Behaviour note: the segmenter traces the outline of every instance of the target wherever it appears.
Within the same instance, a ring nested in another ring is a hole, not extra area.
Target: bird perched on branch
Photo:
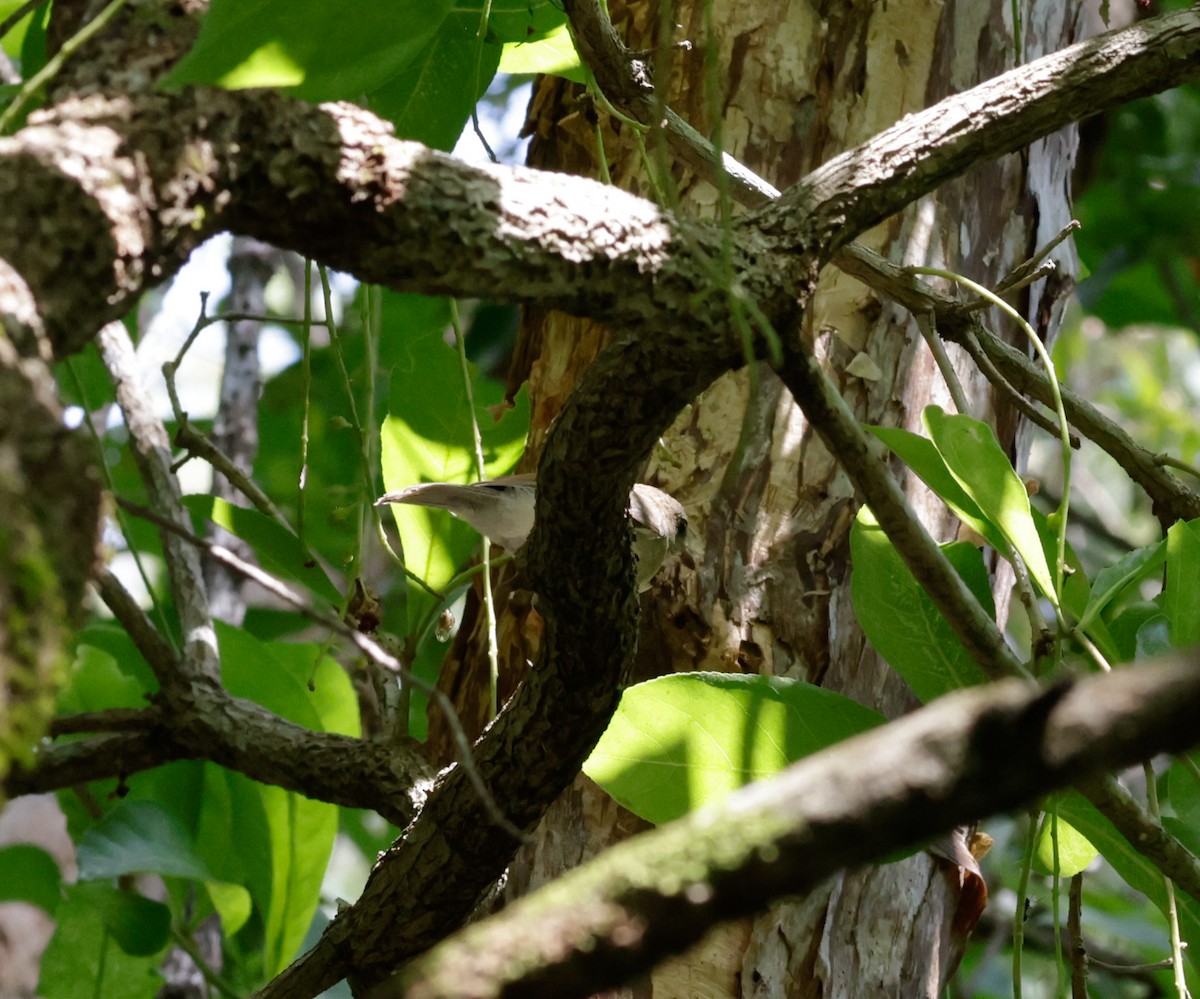
[[[531,474],[518,474],[469,484],[424,483],[386,494],[376,501],[376,506],[397,503],[445,509],[507,551],[516,552],[525,542],[534,524],[536,477]],[[683,506],[670,495],[652,486],[638,483],[633,486],[626,511],[633,524],[633,549],[637,562],[638,590],[646,589],[668,555],[681,550],[686,537],[687,521]]]

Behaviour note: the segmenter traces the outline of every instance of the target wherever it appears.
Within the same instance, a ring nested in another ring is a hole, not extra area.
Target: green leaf
[[[89,882],[66,886],[65,897],[56,914],[57,929],[42,959],[38,994],[57,999],[153,999],[164,984],[157,970],[169,933],[169,912],[166,906],[101,883]],[[163,941],[157,948],[150,949],[157,941]],[[111,945],[114,938],[119,946]]]
[[[133,956],[152,956],[163,950],[169,940],[170,912],[166,905],[133,892],[113,889],[106,885],[77,885],[80,889],[99,888],[92,899],[101,912],[106,928],[126,954]]]
[[[853,570],[851,582],[852,603],[861,626],[874,647],[906,681],[921,700],[925,703],[954,689],[987,682],[988,677],[969,654],[945,618],[913,575],[868,508],[862,507],[851,530],[851,554]],[[994,617],[994,606],[981,553],[972,545],[960,542],[942,546],[943,552],[988,613]]]
[[[444,341],[445,322],[436,323],[424,309],[416,315],[425,328],[407,321],[411,299],[384,294],[383,329],[387,337],[403,335],[405,351],[393,370],[388,415],[381,428],[383,482],[388,492],[426,481],[468,482],[475,478],[471,418],[457,352]],[[406,505],[391,506],[407,567],[437,589],[445,586],[479,543],[478,534],[443,511]],[[497,383],[472,371],[476,415],[483,438],[487,478],[510,472],[523,450],[529,419],[524,395],[518,397],[519,407],[496,422],[486,407],[501,403],[504,389]],[[432,601],[422,589],[409,586],[407,606],[409,628],[416,626]]]
[[[1138,626],[1136,634],[1135,651],[1134,659],[1146,659],[1169,652],[1173,646],[1170,637],[1170,625],[1166,616],[1161,613],[1148,617]]]
[[[915,433],[898,428],[866,425],[866,428],[907,464],[930,489],[941,498],[960,520],[997,550],[1003,552],[1007,549],[1007,543],[998,529],[984,514],[980,508],[952,474],[932,441]]]
[[[1166,557],[1166,541],[1160,541],[1154,544],[1128,552],[1113,565],[1100,570],[1093,581],[1087,604],[1078,626],[1086,630],[1094,618],[1112,602],[1130,587],[1136,585],[1162,564]]]
[[[1168,901],[1162,875],[1152,862],[1136,851],[1114,826],[1089,802],[1076,792],[1070,792],[1060,797],[1058,809],[1060,819],[1067,821],[1093,844],[1128,885],[1145,896],[1165,915],[1168,910]],[[1183,939],[1192,940],[1200,939],[1200,904],[1183,892],[1176,892],[1176,898]],[[1194,964],[1196,955],[1188,953],[1189,958]]]
[[[1086,869],[1100,852],[1067,821],[1060,816],[1055,824],[1053,816],[1046,814],[1043,818],[1038,835],[1035,856],[1035,865],[1041,873],[1049,875],[1054,874],[1054,848],[1052,827],[1057,824],[1058,854],[1058,876],[1068,878]]]
[[[1200,534],[1191,524],[1180,521],[1169,528],[1166,541],[1166,583],[1163,594],[1163,608],[1167,616],[1171,644],[1178,649],[1200,642],[1200,600],[1197,596],[1200,591]]]
[[[1121,609],[1119,613],[1108,622],[1110,634],[1118,654],[1113,658],[1118,662],[1128,662],[1137,658],[1137,633],[1146,622],[1153,618],[1162,618],[1165,627],[1165,620],[1157,603],[1153,601],[1137,601]]]
[[[189,495],[182,499],[192,516],[209,520],[240,538],[252,548],[264,570],[284,580],[293,580],[334,606],[341,605],[342,595],[321,566],[305,549],[297,537],[275,520],[255,509],[244,508],[210,495]]]
[[[398,137],[418,141],[435,148],[447,151],[453,149],[477,102],[492,81],[500,61],[501,46],[481,41],[476,37],[478,21],[454,12],[400,74],[368,95],[368,105],[375,113],[392,121]]]
[[[222,679],[231,694],[250,699],[289,720],[317,731],[331,731],[353,736],[360,735],[357,701],[351,682],[343,669],[317,644],[286,642],[262,642],[240,629],[218,624],[217,630],[222,661]]]
[[[22,901],[39,907],[53,917],[62,898],[62,876],[57,863],[49,853],[32,844],[20,843],[0,848],[0,901]]]
[[[66,690],[60,696],[58,708],[61,715],[118,708],[143,708],[147,706],[146,689],[140,681],[122,670],[119,660],[106,651],[88,644],[81,644],[77,647]]]
[[[842,695],[795,680],[763,676],[716,673],[682,673],[661,677],[626,689],[610,725],[585,764],[584,771],[622,805],[650,822],[661,823],[676,819],[688,811],[719,800],[740,786],[776,773],[795,760],[884,722],[880,715]]]
[[[566,16],[559,3],[554,0],[492,0],[487,25],[488,39],[503,42],[521,42],[543,36],[565,24]],[[456,9],[456,13],[468,18],[473,25],[478,26],[482,16],[482,6],[479,0],[459,0]]]
[[[213,876],[197,852],[193,840],[174,815],[153,801],[124,801],[115,807],[81,838],[77,850],[80,881],[116,878],[127,874],[152,872],[168,876],[207,880]]]
[[[42,4],[43,9],[28,11],[3,38],[3,50],[9,56],[15,58],[20,56],[25,36],[32,20],[43,16],[49,4]],[[0,20],[6,20],[25,4],[25,0],[1,0],[0,5]],[[27,67],[20,67],[25,71],[22,75],[24,79],[28,79],[36,69],[31,70]]]
[[[264,930],[262,953],[268,975],[275,975],[293,959],[312,921],[319,900],[320,888],[337,830],[337,807],[275,787],[258,784],[239,775],[222,772],[227,783],[214,809],[201,817],[201,828],[212,831],[233,816],[231,846],[240,854],[228,868],[218,867],[219,880],[244,883],[262,915]],[[292,722],[317,730],[359,735],[357,700],[345,671],[316,645],[257,641],[240,629],[218,626],[224,681],[232,695],[250,698]],[[228,902],[219,891],[211,896],[215,904]],[[214,778],[206,774],[205,787],[215,789]],[[314,690],[307,689],[310,675]]]
[[[1200,832],[1200,779],[1195,771],[1177,758],[1172,764],[1168,773],[1168,795],[1170,803],[1179,818]],[[1189,755],[1194,764],[1200,765],[1200,752],[1194,752]]]
[[[219,880],[206,882],[206,889],[215,910],[219,913],[223,930],[227,937],[232,937],[245,925],[251,914],[254,899],[250,891],[249,862],[261,852],[262,861],[259,867],[269,871],[269,857],[261,847],[267,838],[260,808],[251,808],[249,818],[237,810],[235,797],[230,785],[235,781],[243,784],[246,794],[253,794],[253,782],[213,764],[205,763],[201,771],[200,808],[195,827],[195,838],[208,865]]]
[[[354,100],[388,82],[402,72],[428,43],[454,5],[452,0],[399,0],[357,4],[352,12],[321,0],[212,0],[198,39],[189,54],[163,79],[163,87],[177,87],[187,84],[215,84],[231,89],[254,87],[286,87],[295,96],[309,101]]]
[[[513,75],[542,74],[559,76],[581,84],[587,82],[587,75],[567,27],[563,25],[539,40],[526,42],[511,42],[505,45],[499,66],[500,72]]]
[[[1053,578],[1033,521],[1027,490],[1013,468],[989,425],[966,416],[945,414],[938,406],[930,406],[923,411],[923,420],[933,442],[953,476],[976,503],[986,518],[998,528],[1008,543],[1022,557],[1032,579],[1050,602],[1057,604]]]

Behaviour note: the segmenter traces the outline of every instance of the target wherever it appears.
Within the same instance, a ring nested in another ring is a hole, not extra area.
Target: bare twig
[[[175,651],[163,638],[129,592],[111,570],[106,569],[95,582],[101,598],[146,660],[161,685],[166,686],[175,675],[178,665],[178,657]]]
[[[118,403],[124,415],[134,458],[146,489],[157,522],[186,530],[187,522],[177,481],[171,471],[171,456],[165,428],[151,408],[149,395],[140,377],[132,343],[124,326],[117,321],[106,325],[96,336],[101,355],[114,383]],[[219,684],[220,673],[216,637],[208,607],[198,552],[168,529],[162,536],[168,578],[180,618],[184,642],[184,655],[177,661],[175,671],[159,680],[165,686],[200,676]]]
[[[348,640],[371,661],[421,690],[437,703],[444,714],[458,751],[458,762],[495,824],[523,843],[528,837],[502,813],[475,767],[470,744],[449,698],[435,685],[414,674],[373,639],[339,620],[318,611],[269,573],[241,559],[227,549],[197,536],[189,530],[133,502],[119,498],[117,502],[131,513],[149,521],[207,553],[211,558],[255,583],[296,610],[301,615]]]
[[[1068,918],[1069,958],[1071,981],[1072,999],[1088,999],[1087,984],[1088,956],[1082,933],[1082,895],[1083,873],[1079,872],[1070,879]]]

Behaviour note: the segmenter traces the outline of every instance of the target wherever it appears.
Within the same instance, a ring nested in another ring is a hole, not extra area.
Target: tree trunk
[[[911,692],[867,644],[851,611],[848,534],[857,506],[852,488],[778,379],[762,366],[723,377],[680,416],[655,453],[644,477],[679,497],[689,512],[691,565],[670,562],[643,603],[642,634],[635,679],[682,670],[742,671],[801,678],[842,692],[893,717],[917,704]],[[960,0],[862,0],[844,5],[752,0],[712,5],[716,71],[706,80],[705,4],[684,0],[665,14],[654,0],[613,1],[611,15],[628,47],[657,52],[656,84],[667,87],[667,102],[705,135],[714,134],[710,106],[720,106],[724,150],[781,189],[904,116],[1012,67],[1016,61],[1009,5]],[[627,993],[638,996],[938,996],[956,966],[977,911],[962,895],[960,867],[924,851],[900,863],[832,876],[823,889],[743,924],[718,928],[704,942]],[[861,242],[898,263],[940,265],[991,286],[1067,224],[1076,132],[1069,130],[977,169],[866,234]],[[910,315],[832,267],[825,272],[803,330],[861,420],[920,431],[923,407],[953,408],[946,384]],[[648,197],[655,193],[629,128],[593,107],[578,87],[550,77],[539,82],[530,109],[531,165],[596,176],[596,116],[613,183]],[[641,826],[582,775],[554,806],[510,869],[506,897],[524,894]],[[534,412],[526,467],[533,468],[548,429],[578,378],[606,341],[607,330],[584,320],[529,309],[513,378],[529,381]],[[1026,61],[1078,40],[1079,6],[1035,0],[1022,4]],[[987,384],[966,357],[949,348],[973,416],[993,421],[1005,447],[1017,448],[1016,420],[990,397]],[[681,213],[715,215],[719,194],[678,162],[660,159],[653,134],[646,140],[652,162],[669,162]],[[446,676],[467,716],[487,699],[461,667],[474,659],[465,634]],[[953,539],[958,525],[918,482],[908,482],[909,497],[937,539]],[[531,636],[527,614],[505,631],[512,662],[523,662]],[[1038,284],[1018,304],[1035,325],[1040,306],[1057,315],[1056,299]],[[1014,343],[1022,336],[992,314],[993,329]],[[521,670],[511,665],[506,686],[514,687]]]

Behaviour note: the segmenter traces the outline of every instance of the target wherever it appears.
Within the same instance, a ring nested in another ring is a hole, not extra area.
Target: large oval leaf
[[[289,88],[294,95],[310,101],[353,100],[387,82],[405,69],[426,45],[453,6],[452,0],[391,0],[355,3],[352,12],[321,0],[212,0],[194,48],[163,81],[164,85],[215,84],[232,89],[275,86]]]
[[[693,809],[718,800],[747,783],[777,773],[791,762],[883,722],[882,716],[844,696],[798,680],[719,673],[680,673],[658,678],[627,689],[608,728],[584,766],[584,771],[627,809],[655,824],[670,821]]]
[[[912,573],[867,507],[861,509],[851,531],[852,580],[851,595],[856,617],[873,646],[904,679],[924,703],[952,690],[986,682],[988,677],[970,655],[945,618]],[[995,614],[987,574],[979,549],[959,541],[942,547],[943,552],[990,616]]]

